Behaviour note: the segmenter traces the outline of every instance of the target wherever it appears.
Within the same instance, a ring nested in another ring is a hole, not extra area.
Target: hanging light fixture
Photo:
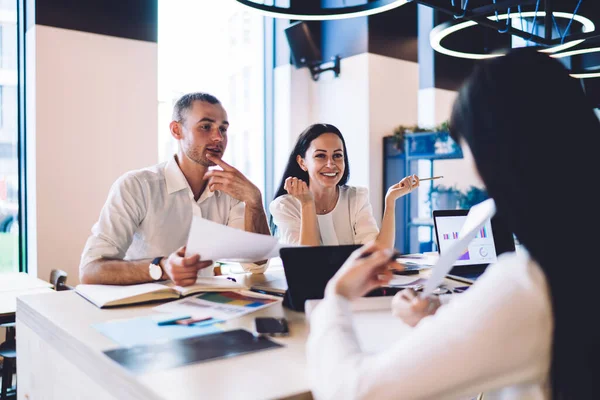
[[[475,59],[476,60],[496,57],[504,55],[503,53],[487,54],[471,53],[448,49],[441,44],[442,40],[452,34],[459,31],[479,24],[474,21],[466,21],[457,24],[447,23],[440,24],[430,32],[430,43],[433,49],[440,53],[459,58]],[[582,25],[582,32],[589,33],[595,31],[595,24],[589,19],[580,15],[576,15],[572,13],[560,12],[553,12],[554,18],[572,19],[578,22]],[[487,18],[492,21],[497,20],[506,20],[510,18],[516,19],[546,17],[544,10],[539,12],[528,12],[505,14],[494,16],[488,16]],[[551,53],[555,53],[578,45],[584,41],[582,39],[578,39],[544,49],[542,52]]]
[[[287,6],[271,5],[269,4],[276,4],[277,0],[264,1],[260,3],[255,0],[234,0],[241,5],[242,5],[269,17],[296,20],[333,20],[372,15],[383,12],[402,6],[412,0],[364,0],[364,4],[356,5],[346,5],[339,7],[325,7],[321,5],[322,0],[287,0]]]

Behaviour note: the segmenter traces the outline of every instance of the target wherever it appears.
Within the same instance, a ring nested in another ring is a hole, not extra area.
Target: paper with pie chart
[[[495,249],[490,219],[494,216],[496,209],[493,199],[488,199],[472,207],[466,217],[462,216],[443,219],[450,221],[442,227],[438,225],[439,232],[441,233],[438,245],[440,246],[440,256],[432,271],[431,275],[424,287],[421,297],[425,297],[431,294],[443,281],[445,277],[455,265],[465,265],[488,264],[496,261],[497,257]]]

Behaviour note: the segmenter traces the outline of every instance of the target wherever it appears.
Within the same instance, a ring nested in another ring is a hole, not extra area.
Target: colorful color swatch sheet
[[[215,293],[204,293],[196,296],[197,299],[235,306],[255,308],[270,304],[277,300],[267,298],[263,299],[249,296],[235,292],[217,292]]]
[[[164,312],[189,314],[195,318],[212,318],[221,320],[225,320],[241,316],[277,303],[283,300],[278,297],[260,294],[249,291],[241,290],[239,291],[207,292],[192,296],[176,301],[160,305],[154,308],[157,311]]]

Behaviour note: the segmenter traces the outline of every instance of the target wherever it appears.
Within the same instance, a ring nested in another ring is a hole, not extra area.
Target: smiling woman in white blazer
[[[419,179],[415,175],[405,178],[388,189],[381,229],[377,226],[369,199],[368,189],[346,185],[349,177],[349,163],[345,141],[339,129],[329,124],[314,124],[305,129],[300,135],[293,150],[290,155],[287,166],[274,199],[270,205],[272,231],[286,244],[313,245],[332,245],[363,244],[374,239],[386,248],[394,248],[395,224],[395,203],[398,198],[407,194],[419,186]]]

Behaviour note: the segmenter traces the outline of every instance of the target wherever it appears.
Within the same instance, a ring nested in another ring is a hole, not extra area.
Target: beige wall
[[[29,270],[40,278],[48,280],[51,269],[60,268],[68,272],[68,284],[78,284],[78,268],[80,256],[85,242],[115,179],[124,172],[154,164],[158,160],[157,131],[157,44],[153,43],[105,36],[38,25],[28,30],[26,38],[28,49],[27,77],[28,81],[27,128]]]

